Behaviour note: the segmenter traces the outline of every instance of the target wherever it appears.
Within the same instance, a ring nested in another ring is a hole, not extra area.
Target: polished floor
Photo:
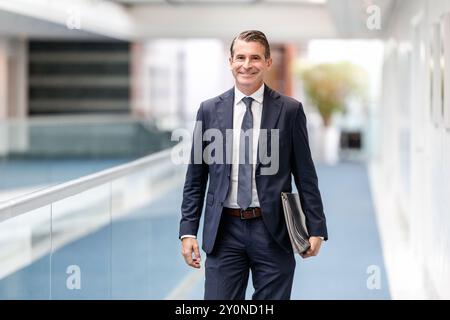
[[[181,186],[162,198],[143,207],[124,219],[116,220],[110,225],[54,251],[22,269],[0,280],[0,299],[157,299],[174,298],[203,299],[203,276],[185,266],[181,256],[178,235],[179,210],[181,202]],[[304,260],[298,257],[292,299],[390,299],[390,295],[366,168],[363,164],[347,162],[333,167],[317,165],[319,180],[327,215],[330,240],[324,244],[318,258]],[[79,277],[74,281],[72,265],[79,268]],[[246,297],[251,298],[252,289],[250,284]],[[79,289],[72,289],[75,282],[79,285]]]

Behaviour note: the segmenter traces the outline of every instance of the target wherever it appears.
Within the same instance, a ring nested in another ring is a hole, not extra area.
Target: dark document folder
[[[305,253],[310,247],[309,239],[309,235],[306,226],[306,218],[302,209],[299,196],[297,193],[282,193],[281,195],[286,224],[287,228],[294,252],[300,254]]]

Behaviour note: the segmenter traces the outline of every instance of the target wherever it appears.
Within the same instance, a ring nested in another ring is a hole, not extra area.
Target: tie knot
[[[251,97],[244,97],[242,100],[246,106],[248,108],[246,109],[251,109],[251,106],[254,99]]]

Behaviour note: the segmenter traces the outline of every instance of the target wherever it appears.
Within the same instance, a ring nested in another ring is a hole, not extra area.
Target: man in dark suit
[[[293,175],[299,193],[310,237],[311,249],[302,256],[308,258],[318,254],[322,241],[327,239],[326,222],[316,173],[309,147],[305,113],[300,102],[275,92],[264,84],[264,75],[271,68],[270,47],[264,33],[252,30],[243,32],[233,40],[230,50],[230,65],[235,81],[234,88],[215,98],[203,102],[199,108],[190,161],[185,180],[179,236],[182,242],[182,253],[187,264],[195,268],[200,268],[201,257],[196,237],[202,212],[206,188],[209,180],[205,209],[202,247],[207,255],[205,266],[205,299],[244,299],[250,270],[255,291],[252,299],[290,299],[295,265],[294,256],[282,210],[281,192],[292,192],[291,180]],[[204,137],[212,130],[219,132],[213,139]],[[215,160],[205,156],[214,142],[216,147],[210,154]]]

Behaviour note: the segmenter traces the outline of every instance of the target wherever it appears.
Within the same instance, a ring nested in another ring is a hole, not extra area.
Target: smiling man
[[[265,35],[261,31],[249,30],[241,33],[231,44],[229,62],[235,81],[235,87],[221,95],[202,103],[197,114],[197,123],[203,133],[209,129],[217,129],[224,133],[233,128],[233,140],[223,139],[225,159],[232,159],[232,163],[208,163],[203,159],[199,164],[194,161],[194,142],[185,182],[179,235],[182,242],[182,253],[187,265],[200,269],[201,259],[198,242],[196,238],[206,195],[202,249],[207,253],[205,267],[205,299],[223,300],[244,299],[250,271],[254,288],[253,299],[290,299],[295,266],[294,256],[282,210],[281,192],[292,192],[292,176],[298,189],[310,237],[311,248],[302,257],[307,258],[318,255],[323,240],[328,240],[326,222],[316,173],[309,148],[305,114],[301,103],[274,91],[264,84],[264,76],[271,67],[270,47]],[[277,173],[264,174],[264,168],[267,164],[262,162],[259,154],[261,133],[276,130],[279,141],[267,143],[272,157],[276,153],[278,162]],[[209,145],[201,141],[202,151]]]

